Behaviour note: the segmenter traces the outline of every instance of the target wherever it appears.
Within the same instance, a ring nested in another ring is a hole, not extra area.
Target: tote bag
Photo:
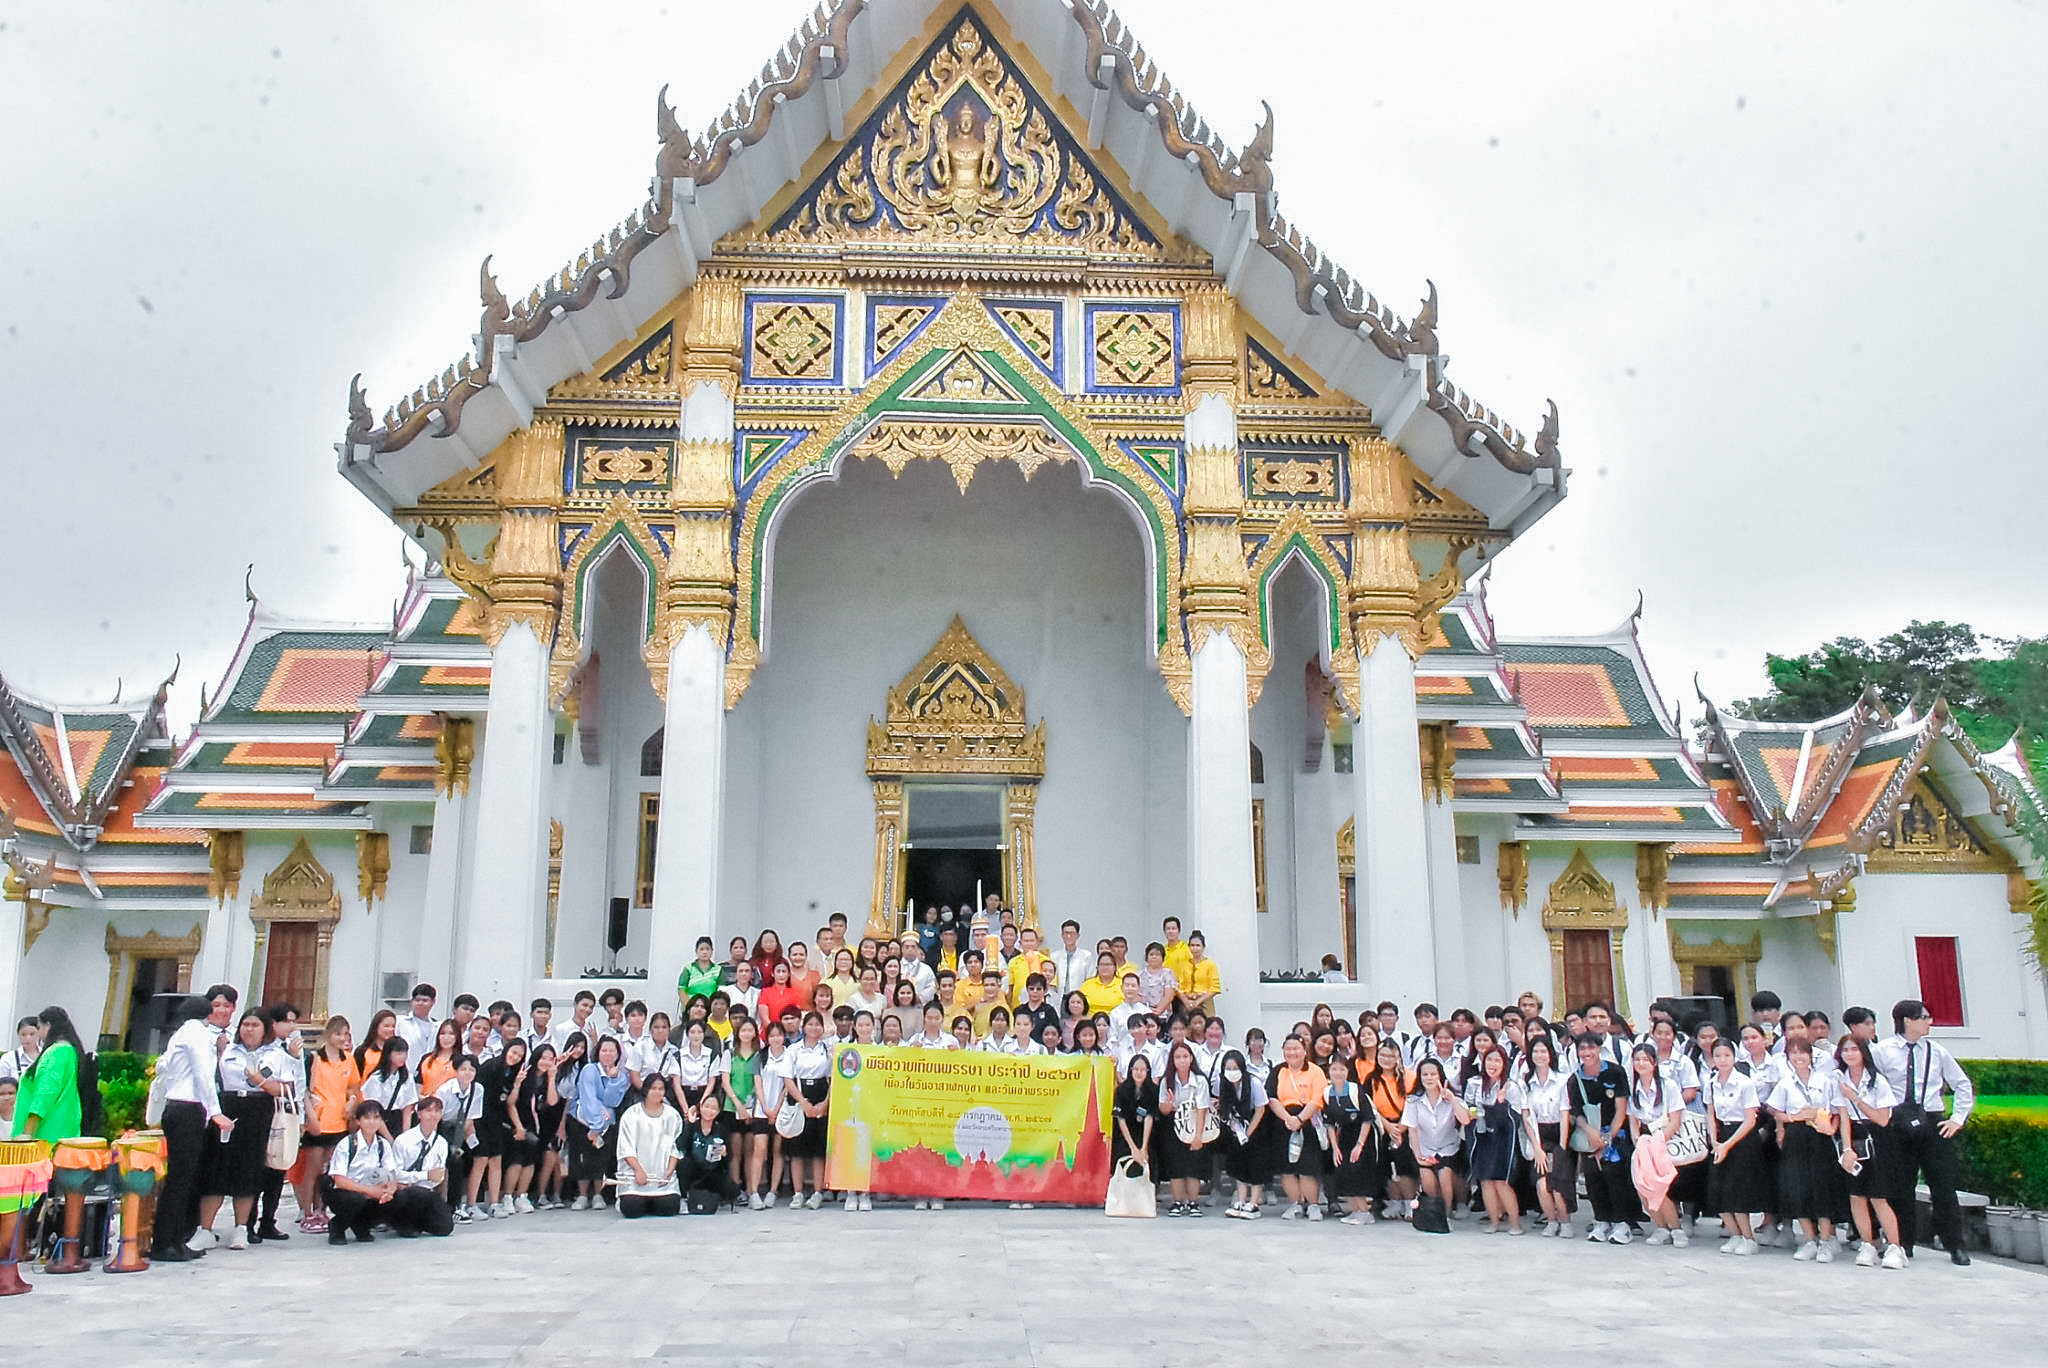
[[[1147,1168],[1134,1157],[1127,1157],[1120,1162],[1110,1178],[1105,1206],[1105,1215],[1115,1218],[1156,1218],[1156,1186]]]
[[[1666,1133],[1666,1148],[1674,1164],[1681,1167],[1697,1163],[1708,1157],[1710,1147],[1704,1113],[1687,1111],[1683,1113],[1678,1124]]]
[[[267,1141],[265,1157],[266,1168],[288,1173],[296,1162],[300,1148],[303,1124],[295,1099],[288,1092],[276,1100]]]

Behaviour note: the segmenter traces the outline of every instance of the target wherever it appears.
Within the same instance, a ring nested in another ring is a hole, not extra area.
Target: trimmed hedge
[[[2048,1210],[2048,1122],[2035,1113],[2003,1110],[1993,1107],[1974,1112],[1957,1140],[1963,1187],[1985,1193],[1996,1204]]]
[[[2003,1095],[2030,1094],[2048,1096],[2048,1061],[2026,1060],[1979,1060],[1965,1059],[1957,1061],[1973,1082],[1978,1093]]]

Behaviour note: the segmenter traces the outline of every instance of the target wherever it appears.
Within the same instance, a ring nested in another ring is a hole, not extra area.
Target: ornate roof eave
[[[1829,808],[1857,758],[1878,730],[1890,724],[1892,716],[1874,687],[1867,686],[1855,704],[1840,713],[1809,723],[1767,722],[1728,717],[1697,690],[1712,740],[1711,751],[1732,771],[1774,862],[1789,860],[1800,851]],[[1843,729],[1823,764],[1806,780],[1791,812],[1778,811],[1732,740],[1734,734],[1776,733],[1809,738],[1837,726]]]
[[[1988,801],[1981,807],[1953,795],[1964,818],[1994,818],[2005,830],[1979,833],[2003,847],[2009,856],[2032,870],[2040,863],[2029,842],[2019,834],[2019,814],[2026,797],[2010,776],[1991,763],[1969,738],[1944,697],[1937,697],[1927,713],[1910,726],[1919,736],[1868,814],[1851,835],[1851,846],[1864,853],[1874,847],[1878,836],[1890,823],[1923,769],[1936,768],[1930,759],[1937,742],[1946,742],[1954,751],[1962,771],[1973,776],[1983,785]],[[1906,727],[1872,739],[1873,744],[1898,739]]]
[[[350,386],[349,425],[338,451],[341,473],[387,513],[482,458],[530,416],[553,385],[587,371],[697,277],[698,266],[719,238],[752,222],[825,139],[844,136],[848,104],[871,87],[939,5],[936,0],[832,0],[819,6],[735,102],[700,135],[685,134],[663,95],[657,99],[656,177],[647,203],[519,305],[508,302],[484,263],[480,281],[483,313],[474,351],[375,420],[358,380]],[[1273,122],[1270,111],[1251,144],[1234,154],[1172,84],[1103,0],[1020,0],[999,10],[1023,44],[1040,54],[1070,51],[1069,22],[1081,28],[1084,63],[1052,70],[1054,90],[1088,115],[1086,143],[1131,169],[1132,190],[1156,205],[1176,205],[1175,230],[1209,252],[1240,305],[1291,351],[1373,412],[1383,434],[1406,450],[1427,478],[1485,512],[1492,526],[1518,535],[1564,496],[1555,404],[1532,441],[1446,380],[1434,285],[1413,321],[1403,322],[1278,213],[1271,168]],[[424,447],[403,462],[387,459],[424,441]]]
[[[118,699],[112,704],[92,706],[95,713],[122,712],[131,714],[136,722],[106,783],[95,792],[90,786],[90,776],[80,776],[81,793],[73,799],[69,782],[34,733],[21,709],[22,698],[0,676],[0,739],[16,761],[48,816],[59,825],[68,843],[83,853],[94,845],[107,813],[114,807],[143,747],[158,739],[169,739],[165,710],[169,689],[179,673],[175,667],[145,705],[122,705]],[[28,699],[35,706],[60,717],[78,710],[38,699]]]

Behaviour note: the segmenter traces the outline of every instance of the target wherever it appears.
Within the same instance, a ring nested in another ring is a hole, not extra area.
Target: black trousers
[[[698,1162],[692,1156],[684,1155],[679,1160],[677,1175],[680,1188],[685,1194],[694,1189],[712,1190],[724,1202],[737,1202],[744,1194],[741,1186],[731,1178],[728,1164],[722,1163],[706,1165]]]
[[[644,1217],[673,1217],[679,1215],[683,1198],[679,1195],[649,1196],[624,1195],[618,1198],[618,1209],[622,1219],[638,1219]]]
[[[429,1188],[401,1187],[388,1202],[380,1203],[360,1193],[342,1189],[329,1181],[324,1183],[326,1203],[331,1214],[331,1230],[346,1228],[362,1239],[368,1237],[373,1226],[381,1222],[390,1224],[397,1231],[446,1236],[453,1232],[454,1223],[451,1209]]]
[[[1945,1249],[1952,1251],[1964,1248],[1963,1220],[1956,1194],[1958,1164],[1953,1140],[1939,1135],[1939,1116],[1930,1113],[1921,1127],[1894,1126],[1896,1187],[1890,1200],[1897,1216],[1902,1246],[1910,1257],[1914,1250],[1918,1219],[1916,1185],[1923,1170],[1933,1209],[1935,1231]]]
[[[257,1228],[266,1231],[274,1229],[286,1175],[284,1171],[266,1167],[258,1207]]]
[[[199,1181],[201,1161],[209,1129],[205,1109],[196,1103],[173,1101],[166,1104],[161,1124],[165,1138],[166,1167],[156,1206],[152,1242],[155,1250],[170,1250],[187,1242],[197,1229],[199,1214]]]

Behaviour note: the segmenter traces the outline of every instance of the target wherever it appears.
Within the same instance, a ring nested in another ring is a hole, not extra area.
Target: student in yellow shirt
[[[1044,976],[1050,981],[1053,973],[1052,958],[1040,949],[1040,934],[1036,929],[1026,927],[1019,934],[1019,950],[1005,965],[1007,1000],[1013,1011],[1025,1001],[1026,983],[1033,974]]]
[[[1182,977],[1182,998],[1189,1011],[1213,1012],[1215,999],[1221,992],[1220,972],[1215,962],[1206,957],[1206,938],[1199,929],[1188,937],[1189,956],[1186,975]]]
[[[982,957],[979,952],[970,950],[964,953],[956,979],[955,994],[955,1004],[960,1012],[970,1012],[983,1001],[983,970]]]
[[[993,1013],[1001,1011],[1007,1023],[1009,1012],[1003,1001],[1003,978],[999,971],[990,968],[982,974],[981,996],[970,1012],[976,1040],[985,1039],[989,1033],[989,1024]]]
[[[1191,957],[1188,942],[1181,939],[1181,924],[1178,917],[1168,916],[1162,920],[1164,958],[1165,966],[1174,972],[1181,993],[1185,994],[1191,988],[1191,973],[1189,968]]]
[[[1083,982],[1079,989],[1086,1001],[1090,1014],[1109,1012],[1123,1001],[1122,978],[1118,971],[1116,956],[1110,950],[1102,950],[1097,957],[1097,974]]]
[[[1137,973],[1138,969],[1129,956],[1129,942],[1127,938],[1120,935],[1111,939],[1110,946],[1116,960],[1116,968],[1119,980],[1123,974]]]
[[[935,970],[945,970],[957,973],[959,969],[960,951],[958,944],[958,932],[951,926],[944,926],[940,933],[940,945]]]

